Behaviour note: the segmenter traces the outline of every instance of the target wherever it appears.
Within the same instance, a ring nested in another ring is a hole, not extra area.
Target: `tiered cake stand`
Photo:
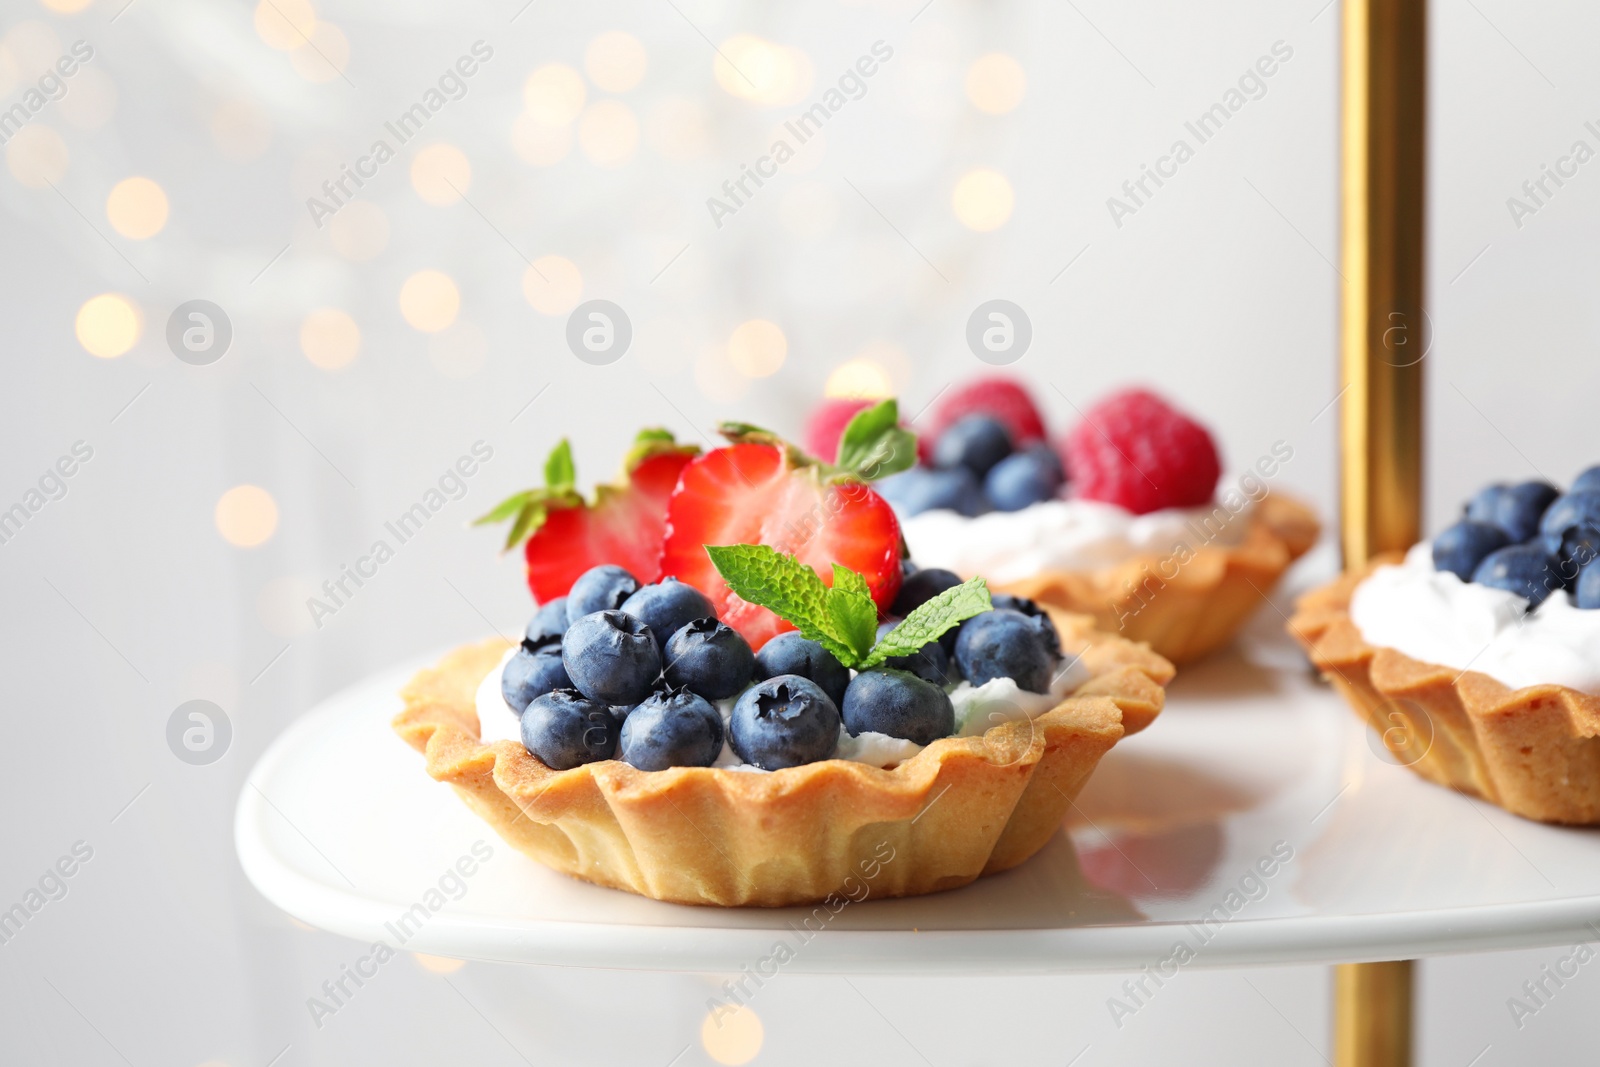
[[[1593,937],[1600,909],[1600,835],[1534,824],[1424,782],[1402,768],[1309,669],[1281,632],[1286,597],[1236,649],[1181,672],[1158,727],[1120,744],[1103,762],[1058,839],[1023,867],[957,891],[909,900],[865,900],[831,911],[682,908],[586,885],[550,872],[503,845],[388,728],[401,684],[417,663],[329,699],[283,734],[255,767],[236,811],[237,848],[248,876],[269,899],[305,922],[356,938],[447,956],[519,962],[736,973],[769,958],[780,939],[794,950],[783,969],[799,973],[1020,974],[1321,962],[1337,964],[1335,1026],[1339,1067],[1398,1067],[1411,1061],[1411,957],[1575,942]],[[1422,370],[1428,330],[1423,295],[1426,13],[1424,0],[1345,0],[1344,20],[1342,283],[1342,548],[1347,564],[1414,543],[1420,531]],[[479,857],[458,901],[433,891],[479,841]],[[1340,566],[1330,553],[1300,569],[1300,581],[1330,577]]]

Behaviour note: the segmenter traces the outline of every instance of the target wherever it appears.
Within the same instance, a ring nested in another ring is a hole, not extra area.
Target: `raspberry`
[[[854,415],[872,405],[874,401],[856,398],[825,400],[813,410],[806,423],[803,436],[804,447],[809,454],[828,464],[835,462],[838,444],[844,430]]]
[[[1081,421],[1061,441],[1061,450],[1076,497],[1116,504],[1138,515],[1166,508],[1196,507],[1211,501],[1220,473],[1220,461],[1210,432],[1153,393],[1142,389],[1130,389],[1110,396],[1088,410]]]
[[[919,429],[919,439],[932,443],[951,425],[966,415],[977,413],[989,415],[999,420],[1010,433],[1013,445],[1020,450],[1030,442],[1043,439],[1046,435],[1039,411],[1028,391],[1018,381],[1002,376],[995,376],[975,380],[941,398],[926,425]]]

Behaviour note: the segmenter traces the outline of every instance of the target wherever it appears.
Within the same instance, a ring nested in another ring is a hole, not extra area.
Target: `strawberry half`
[[[701,589],[717,608],[719,618],[742,634],[755,650],[778,633],[795,628],[768,610],[740,599],[728,587],[705,551],[705,545],[764,544],[791,555],[814,569],[824,582],[831,586],[834,562],[863,574],[881,613],[888,611],[902,580],[900,528],[891,508],[877,493],[850,473],[821,464],[770,435],[743,426],[723,430],[736,443],[695,458],[684,469],[670,502],[660,571]]]
[[[543,603],[566,594],[575,580],[593,566],[613,563],[630,571],[642,584],[655,581],[661,574],[660,561],[668,501],[683,469],[698,452],[698,447],[678,445],[666,430],[645,430],[639,435],[624,464],[623,479],[617,484],[597,486],[593,503],[586,502],[575,486],[575,471],[567,441],[559,443],[546,463],[546,487],[516,494],[476,521],[481,524],[516,517],[505,546],[512,549],[524,536],[527,580],[536,602]]]

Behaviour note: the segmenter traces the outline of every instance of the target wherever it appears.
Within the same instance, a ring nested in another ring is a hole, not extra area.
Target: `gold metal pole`
[[[1427,18],[1425,0],[1343,0],[1341,365],[1343,377],[1341,523],[1345,567],[1362,567],[1374,554],[1409,548],[1421,534],[1423,359],[1431,342],[1431,327],[1424,309],[1424,260]],[[1337,965],[1335,969],[1334,1042],[1337,1067],[1410,1067],[1412,1052],[1412,962]]]
[[[1432,331],[1424,309],[1424,236],[1426,80],[1426,9],[1424,0],[1345,0],[1343,46],[1342,274],[1341,343],[1345,392],[1342,410],[1342,533],[1346,567],[1360,567],[1374,554],[1411,547],[1420,537],[1422,458],[1422,367]]]
[[[1412,961],[1395,961],[1379,963],[1336,965],[1335,970],[1335,1067],[1403,1067],[1411,1062],[1412,1030]]]

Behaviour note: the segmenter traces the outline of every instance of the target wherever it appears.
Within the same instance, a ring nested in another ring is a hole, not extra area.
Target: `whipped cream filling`
[[[955,713],[955,736],[975,736],[1003,722],[1031,720],[1052,709],[1089,679],[1089,672],[1079,659],[1061,661],[1048,693],[1035,693],[1021,689],[1012,678],[997,678],[976,688],[964,680],[948,691]],[[501,689],[502,671],[518,647],[514,645],[483,679],[474,698],[480,725],[480,740],[485,744],[504,739],[521,743],[520,718],[506,705]],[[922,751],[925,746],[870,730],[852,736],[841,724],[835,758],[888,769]],[[723,749],[712,767],[766,774],[761,768],[743,762],[731,748],[728,725],[737,697],[714,702],[725,724]]]
[[[1455,669],[1479,671],[1514,689],[1543,684],[1556,684],[1600,696],[1600,610],[1578,610],[1570,593],[1556,591],[1531,613],[1526,611],[1526,600],[1514,593],[1463,581],[1453,573],[1434,570],[1431,543],[1423,542],[1410,549],[1403,564],[1381,566],[1356,587],[1350,603],[1350,616],[1367,644],[1393,648],[1415,659]]]
[[[1233,513],[1221,503],[1194,509],[1165,509],[1138,516],[1114,504],[1085,500],[1053,500],[1034,504],[1015,512],[993,512],[971,518],[943,508],[900,519],[901,530],[918,566],[944,568],[961,575],[982,574],[992,583],[1002,585],[1048,570],[1083,571],[1114,565],[1141,554],[1170,554],[1180,543],[1194,550],[1207,544],[1233,545],[1243,538],[1254,503],[1246,497],[1243,509]]]

